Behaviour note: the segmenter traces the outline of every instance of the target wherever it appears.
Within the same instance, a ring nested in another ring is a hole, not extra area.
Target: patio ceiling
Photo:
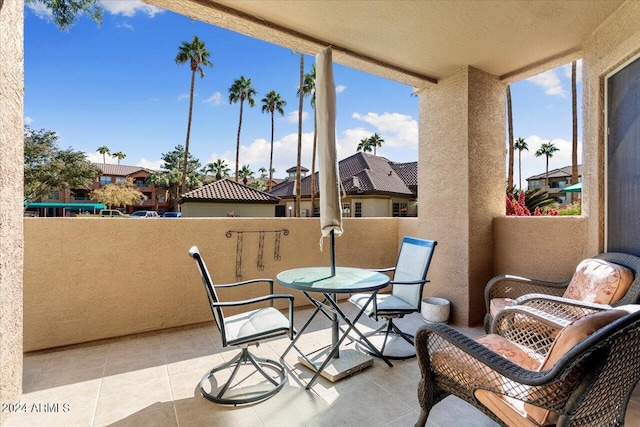
[[[622,4],[624,0],[596,1],[372,1],[348,0],[339,1],[251,0],[237,1],[231,0],[144,0],[149,3],[264,40],[314,54],[325,44],[334,45],[334,61],[419,87],[426,81],[434,82],[464,65],[472,66],[507,80],[524,77],[578,57],[582,42]]]

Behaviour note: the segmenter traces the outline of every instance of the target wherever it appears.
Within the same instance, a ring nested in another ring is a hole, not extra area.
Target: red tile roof
[[[182,195],[178,202],[183,203],[189,201],[212,202],[241,202],[264,203],[276,203],[279,201],[278,197],[252,188],[228,179],[224,178]]]

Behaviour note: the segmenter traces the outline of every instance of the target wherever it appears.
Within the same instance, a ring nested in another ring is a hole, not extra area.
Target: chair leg
[[[222,404],[239,405],[257,402],[264,400],[274,395],[283,387],[286,382],[286,375],[284,366],[276,361],[255,356],[250,353],[247,348],[242,348],[240,353],[231,360],[213,368],[204,375],[199,385],[202,396],[212,402]],[[256,370],[259,373],[274,386],[265,391],[238,393],[236,397],[225,397],[228,391],[239,386],[233,387],[233,383],[241,365],[252,365]],[[216,373],[233,366],[232,373],[223,385],[215,393],[212,385],[211,393],[205,390],[205,381],[210,383],[209,379],[213,377]],[[275,378],[267,373],[265,369],[273,370],[277,373],[277,377]]]
[[[423,409],[421,412],[419,417],[415,425],[415,427],[424,427],[426,424],[428,417],[428,413]]]
[[[386,323],[374,331],[365,334],[367,337],[386,358],[393,360],[404,360],[414,358],[416,355],[414,347],[414,343],[413,336],[402,331],[393,323],[393,319],[389,318]],[[374,352],[369,349],[367,345],[360,340],[356,340],[359,349],[369,355],[376,356]],[[406,342],[401,348],[396,344]]]

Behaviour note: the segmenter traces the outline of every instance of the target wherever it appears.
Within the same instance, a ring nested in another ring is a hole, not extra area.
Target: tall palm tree
[[[373,147],[374,155],[376,155],[376,147],[381,147],[384,142],[384,140],[379,134],[375,133],[369,138],[369,145]]]
[[[227,163],[222,159],[218,159],[212,163],[208,163],[205,168],[205,174],[211,174],[215,175],[216,181],[221,179],[229,174],[230,170]]]
[[[297,165],[296,166],[296,179],[295,214],[296,218],[301,216],[301,162],[302,140],[302,127],[303,105],[303,96],[299,96],[298,127]],[[299,88],[298,93],[303,92],[304,82],[304,53],[300,52],[299,79]]]
[[[260,101],[263,103],[262,108],[263,113],[269,112],[271,116],[271,136],[270,151],[269,174],[268,190],[272,191],[273,167],[273,152],[274,130],[274,115],[277,111],[280,115],[284,115],[284,108],[286,105],[286,101],[282,100],[279,94],[272,90],[266,94],[266,96]]]
[[[539,149],[535,153],[535,157],[539,157],[543,155],[546,156],[546,167],[545,180],[546,190],[549,191],[548,175],[549,171],[549,159],[554,156],[552,154],[560,150],[551,142],[543,143]]]
[[[254,176],[254,172],[250,169],[250,165],[243,165],[241,169],[239,171],[239,177],[243,179],[242,180],[244,185],[247,185],[248,179],[253,177]]]
[[[240,138],[241,133],[243,110],[243,106],[245,99],[251,108],[255,105],[255,101],[253,97],[257,94],[256,90],[251,86],[251,79],[246,79],[242,75],[238,80],[237,78],[229,89],[229,104],[240,102],[240,110],[236,149],[235,180],[238,183]]]
[[[578,149],[577,144],[577,99],[576,76],[576,71],[577,65],[576,61],[572,61],[572,66],[571,78],[572,92],[572,165],[572,179],[571,183],[574,184],[578,182],[578,166],[577,153]],[[572,193],[572,202],[577,202],[578,197],[578,193]]]
[[[103,155],[103,163],[106,164],[106,155],[109,154],[110,154],[110,149],[106,146],[100,146],[96,151],[101,154]]]
[[[508,177],[507,188],[512,190],[513,186],[513,180],[514,158],[514,141],[513,126],[512,107],[510,85],[507,85],[506,92],[507,90],[507,104],[508,126]]]
[[[264,167],[260,167],[258,170],[258,171],[260,174],[260,178],[262,179],[266,179],[267,175],[267,169]]]
[[[183,165],[181,185],[182,190],[184,191],[187,174],[187,169],[189,150],[190,135],[192,118],[195,78],[196,72],[200,72],[200,77],[204,78],[205,74],[202,66],[209,66],[213,67],[213,63],[209,59],[210,53],[206,48],[205,43],[200,40],[196,35],[191,42],[183,41],[175,58],[175,63],[179,65],[189,62],[191,73],[190,96],[187,130],[185,148],[185,153]]]
[[[360,142],[357,147],[357,151],[360,152],[358,151],[368,152],[368,153],[372,152],[372,148],[370,140],[370,138],[362,138]]]
[[[528,151],[528,146],[524,138],[518,137],[515,141],[513,145],[514,149],[518,150],[519,154],[519,190],[522,190],[521,175],[521,152],[524,150]]]
[[[118,152],[112,154],[113,159],[114,158],[117,158],[118,164],[119,165],[121,160],[122,160],[127,156],[122,151],[118,151]]]
[[[314,130],[312,150],[312,159],[311,180],[310,184],[311,190],[311,203],[312,209],[315,209],[315,190],[316,186],[315,181],[315,167],[317,152],[317,125],[316,102],[316,66],[314,63],[312,66],[311,72],[305,74],[303,83],[302,92],[304,97],[311,96],[311,101],[310,101],[314,116]],[[298,96],[300,95],[298,90]]]

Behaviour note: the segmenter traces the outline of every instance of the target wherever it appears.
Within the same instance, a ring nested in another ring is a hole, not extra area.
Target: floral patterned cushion
[[[578,265],[570,283],[563,296],[567,298],[588,302],[604,304],[611,304],[621,299],[626,293],[631,284],[634,279],[633,274],[630,270],[623,266],[602,260],[596,259],[586,259]]]

